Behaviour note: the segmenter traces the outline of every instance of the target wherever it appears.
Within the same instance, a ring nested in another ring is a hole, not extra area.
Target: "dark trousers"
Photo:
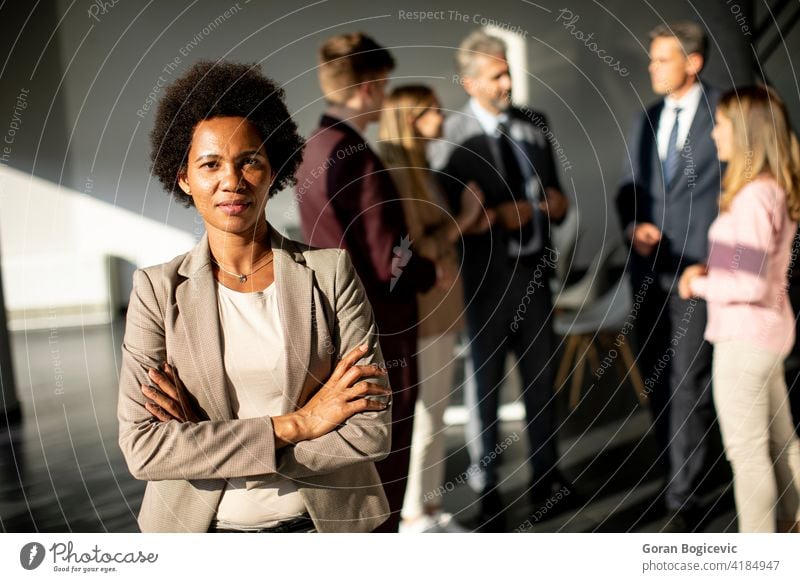
[[[465,387],[465,401],[468,407],[467,444],[471,460],[470,486],[479,492],[495,487],[497,483],[497,467],[508,444],[500,439],[498,413],[500,390],[506,378],[506,357],[513,352],[522,382],[522,398],[525,405],[528,437],[531,449],[529,457],[535,480],[552,478],[557,460],[553,413],[553,385],[554,379],[552,315],[552,298],[549,286],[549,270],[539,254],[517,264],[502,297],[495,300],[474,300],[467,306],[467,329],[470,348],[470,359]],[[498,281],[484,281],[484,285],[495,285],[502,290],[506,287]]]
[[[703,339],[706,323],[707,304],[702,300],[681,300],[676,293],[665,290],[657,281],[653,281],[645,292],[636,323],[636,330],[640,353],[638,361],[650,402],[654,435],[658,448],[658,460],[663,466],[668,479],[665,491],[665,501],[668,509],[692,511],[698,508],[697,489],[715,461],[710,456],[710,443],[718,440],[711,390],[712,346]],[[641,286],[634,283],[634,296],[641,292]]]
[[[384,359],[387,364],[390,385],[392,389],[392,414],[391,447],[389,456],[376,464],[389,504],[391,513],[389,519],[378,527],[374,532],[398,532],[401,511],[405,493],[409,469],[414,412],[418,391],[418,374],[416,358],[416,327],[409,333],[381,337],[380,342]]]

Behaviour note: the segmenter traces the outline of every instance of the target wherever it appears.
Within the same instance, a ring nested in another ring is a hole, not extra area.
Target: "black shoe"
[[[494,488],[483,490],[479,495],[480,511],[476,520],[476,524],[475,531],[482,533],[502,533],[506,531],[506,509],[498,490]]]
[[[546,519],[573,508],[580,506],[582,499],[572,484],[557,471],[553,471],[552,478],[538,482],[534,481],[530,488],[529,495],[532,514],[538,516],[537,521]]]

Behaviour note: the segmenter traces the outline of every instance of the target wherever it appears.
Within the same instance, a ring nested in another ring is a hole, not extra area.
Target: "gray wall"
[[[62,75],[59,36],[56,28],[59,10],[54,2],[41,2],[34,13],[30,12],[30,4],[26,2],[5,2],[0,10],[0,54],[3,60],[0,70],[0,148],[4,164],[58,183],[72,184],[70,157],[67,153],[68,127],[74,122],[65,107],[63,92],[58,90]],[[17,102],[20,95],[24,95],[24,106],[18,107]]]
[[[687,0],[582,2],[461,0],[457,2],[360,2],[333,0],[305,8],[261,0],[182,2],[105,1],[63,1],[39,3],[30,19],[28,3],[4,3],[0,13],[3,29],[0,41],[8,58],[1,74],[0,125],[11,119],[20,87],[30,89],[29,103],[8,164],[91,194],[97,198],[191,232],[196,229],[193,212],[172,204],[148,173],[148,135],[155,111],[145,109],[149,95],[160,84],[171,81],[197,59],[222,57],[242,61],[262,61],[264,70],[285,86],[290,107],[305,134],[313,128],[322,107],[316,82],[315,49],[326,36],[359,28],[391,48],[399,64],[394,83],[424,79],[434,85],[447,107],[457,108],[465,99],[460,87],[452,81],[452,51],[461,38],[488,18],[518,29],[527,37],[531,106],[546,111],[572,167],[562,173],[565,188],[576,198],[582,225],[588,233],[582,241],[577,263],[587,263],[603,238],[619,236],[611,203],[622,163],[625,131],[642,104],[653,100],[647,76],[647,31],[661,19],[692,18],[704,20],[714,38],[706,77],[721,87],[750,80],[752,53],[741,25],[755,26],[749,2],[713,1],[692,4]],[[800,44],[800,31],[795,30],[772,60],[765,64],[766,72],[794,107],[798,101],[791,59]],[[596,43],[630,72],[622,77],[569,32],[592,34]],[[401,18],[400,11],[441,10],[445,19],[422,22]],[[289,192],[272,202],[274,214],[283,216],[292,199]],[[569,31],[557,18],[565,5],[578,19]],[[733,6],[740,7],[744,20],[737,21]],[[761,3],[755,12],[766,13]],[[467,21],[455,17],[456,9]]]

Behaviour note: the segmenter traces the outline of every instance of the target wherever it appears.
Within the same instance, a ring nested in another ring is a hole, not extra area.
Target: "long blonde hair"
[[[734,198],[741,189],[760,175],[770,174],[787,194],[787,207],[790,218],[794,221],[800,220],[800,146],[797,138],[791,129],[785,104],[773,89],[765,86],[750,86],[729,91],[722,96],[716,110],[730,120],[732,125],[733,141],[730,158],[722,182],[723,189],[720,200],[720,209],[724,211],[729,208]]]
[[[379,129],[379,147],[381,155],[387,167],[394,168],[405,172],[408,178],[408,182],[414,190],[414,196],[426,195],[428,189],[426,175],[428,164],[425,153],[426,140],[420,138],[413,122],[430,107],[437,103],[436,96],[430,87],[423,85],[407,85],[395,88],[387,97],[383,105]]]

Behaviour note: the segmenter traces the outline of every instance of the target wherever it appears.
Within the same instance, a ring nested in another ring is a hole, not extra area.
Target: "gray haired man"
[[[446,119],[443,140],[431,144],[429,155],[442,180],[443,187],[454,212],[460,212],[460,193],[471,180],[480,186],[484,207],[497,218],[492,228],[484,233],[464,235],[461,247],[471,368],[474,372],[473,381],[466,383],[466,398],[470,411],[467,440],[472,462],[470,484],[480,497],[480,521],[485,531],[504,531],[503,504],[498,492],[497,468],[502,456],[494,453],[500,440],[498,416],[499,394],[505,375],[506,355],[513,352],[522,380],[522,397],[525,402],[533,479],[529,490],[536,510],[558,490],[570,489],[558,470],[553,415],[553,361],[552,302],[549,281],[556,255],[549,242],[549,224],[563,220],[569,203],[561,191],[550,144],[546,138],[547,122],[541,112],[511,107],[511,79],[504,41],[477,30],[463,41],[457,53],[460,83],[470,98],[466,106]]]

